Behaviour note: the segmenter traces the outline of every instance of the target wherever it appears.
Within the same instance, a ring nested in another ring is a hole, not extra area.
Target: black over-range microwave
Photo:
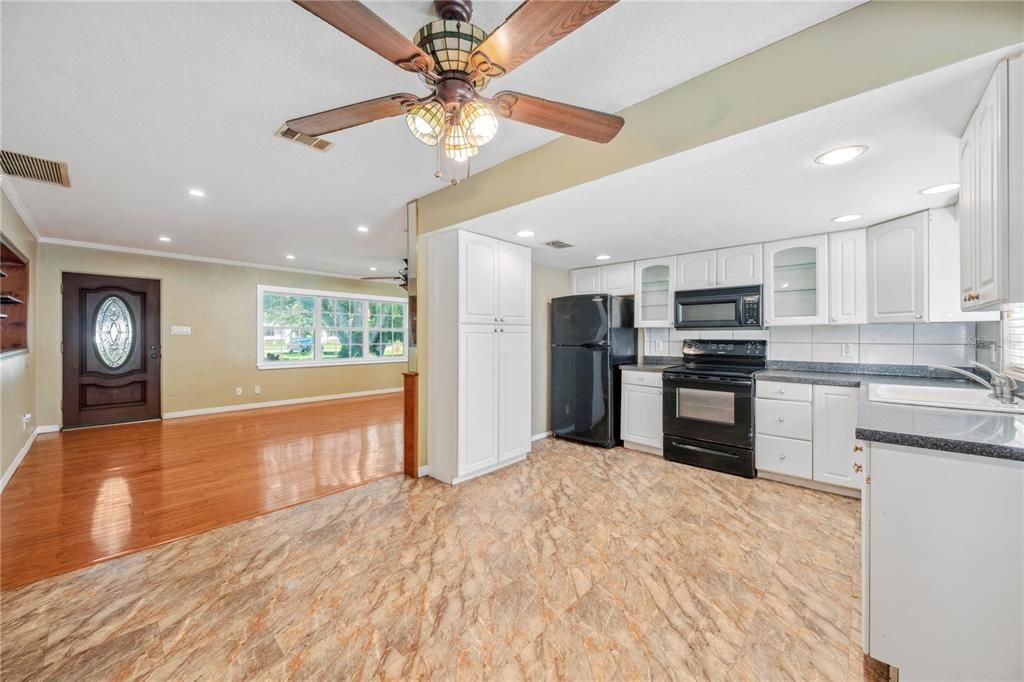
[[[731,328],[759,328],[763,326],[761,305],[762,297],[762,286],[749,286],[745,287],[722,288],[681,291],[675,292],[674,327],[681,329],[706,328],[726,329]]]

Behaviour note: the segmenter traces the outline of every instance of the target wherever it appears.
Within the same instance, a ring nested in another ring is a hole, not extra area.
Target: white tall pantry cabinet
[[[529,248],[464,231],[452,231],[427,239],[429,325],[433,341],[427,359],[427,456],[431,476],[449,483],[457,483],[522,460],[531,449],[531,253]]]

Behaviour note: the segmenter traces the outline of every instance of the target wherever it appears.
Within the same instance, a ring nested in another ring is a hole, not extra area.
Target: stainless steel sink
[[[991,392],[982,388],[972,388],[879,384],[870,384],[868,390],[868,399],[874,402],[917,405],[978,411],[1024,414],[1024,403],[1019,398],[1012,404],[1005,404],[990,396]]]

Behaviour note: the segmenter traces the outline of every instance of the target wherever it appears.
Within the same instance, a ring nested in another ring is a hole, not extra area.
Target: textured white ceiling
[[[416,77],[401,71],[291,2],[14,2],[2,2],[2,147],[70,163],[71,190],[17,180],[11,182],[31,224],[48,237],[350,274],[395,268],[405,249],[403,204],[441,187],[433,177],[435,152],[414,140],[399,117],[329,136],[336,146],[325,155],[271,136],[289,118],[398,91],[425,92]],[[848,9],[859,2],[646,2],[626,0],[489,88],[507,88],[613,112]],[[555,138],[553,133],[508,122],[474,162],[477,169],[493,165]],[[369,3],[376,12],[408,36],[433,17],[430,1]],[[487,30],[497,27],[518,3],[477,1],[473,20]],[[200,201],[185,194],[194,185],[208,194]],[[354,232],[361,223],[372,228],[368,235]],[[162,233],[174,239],[169,245],[156,241]]]
[[[564,268],[595,266],[595,255],[608,254],[613,262],[677,254],[866,226],[928,208],[952,204],[957,194],[922,196],[918,190],[958,180],[958,140],[999,58],[1021,51],[1020,45],[932,72],[636,168],[463,223],[461,227],[534,246],[535,261]],[[812,160],[823,151],[851,144],[869,145],[868,153],[845,166],[823,167]],[[555,238],[576,245],[560,251],[538,245]],[[830,219],[851,213],[864,216],[859,221],[836,224]],[[537,235],[529,240],[514,237],[519,230],[533,230]]]

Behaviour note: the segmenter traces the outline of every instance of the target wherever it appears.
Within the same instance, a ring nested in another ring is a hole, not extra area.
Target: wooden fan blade
[[[297,4],[389,61],[406,70],[420,72],[429,71],[433,66],[433,59],[381,18],[360,2],[356,0],[293,0]]]
[[[490,105],[497,115],[531,125],[600,143],[606,143],[612,140],[622,128],[624,121],[622,117],[563,103],[552,101],[515,92],[503,91],[490,100],[480,97],[481,100]]]
[[[401,93],[329,110],[287,121],[286,126],[303,134],[315,137],[357,126],[370,122],[403,114],[406,107],[417,101],[415,95]]]
[[[565,37],[613,5],[618,0],[526,0],[486,39],[471,53],[470,64],[478,73],[490,77],[500,76],[511,71],[546,48]]]

